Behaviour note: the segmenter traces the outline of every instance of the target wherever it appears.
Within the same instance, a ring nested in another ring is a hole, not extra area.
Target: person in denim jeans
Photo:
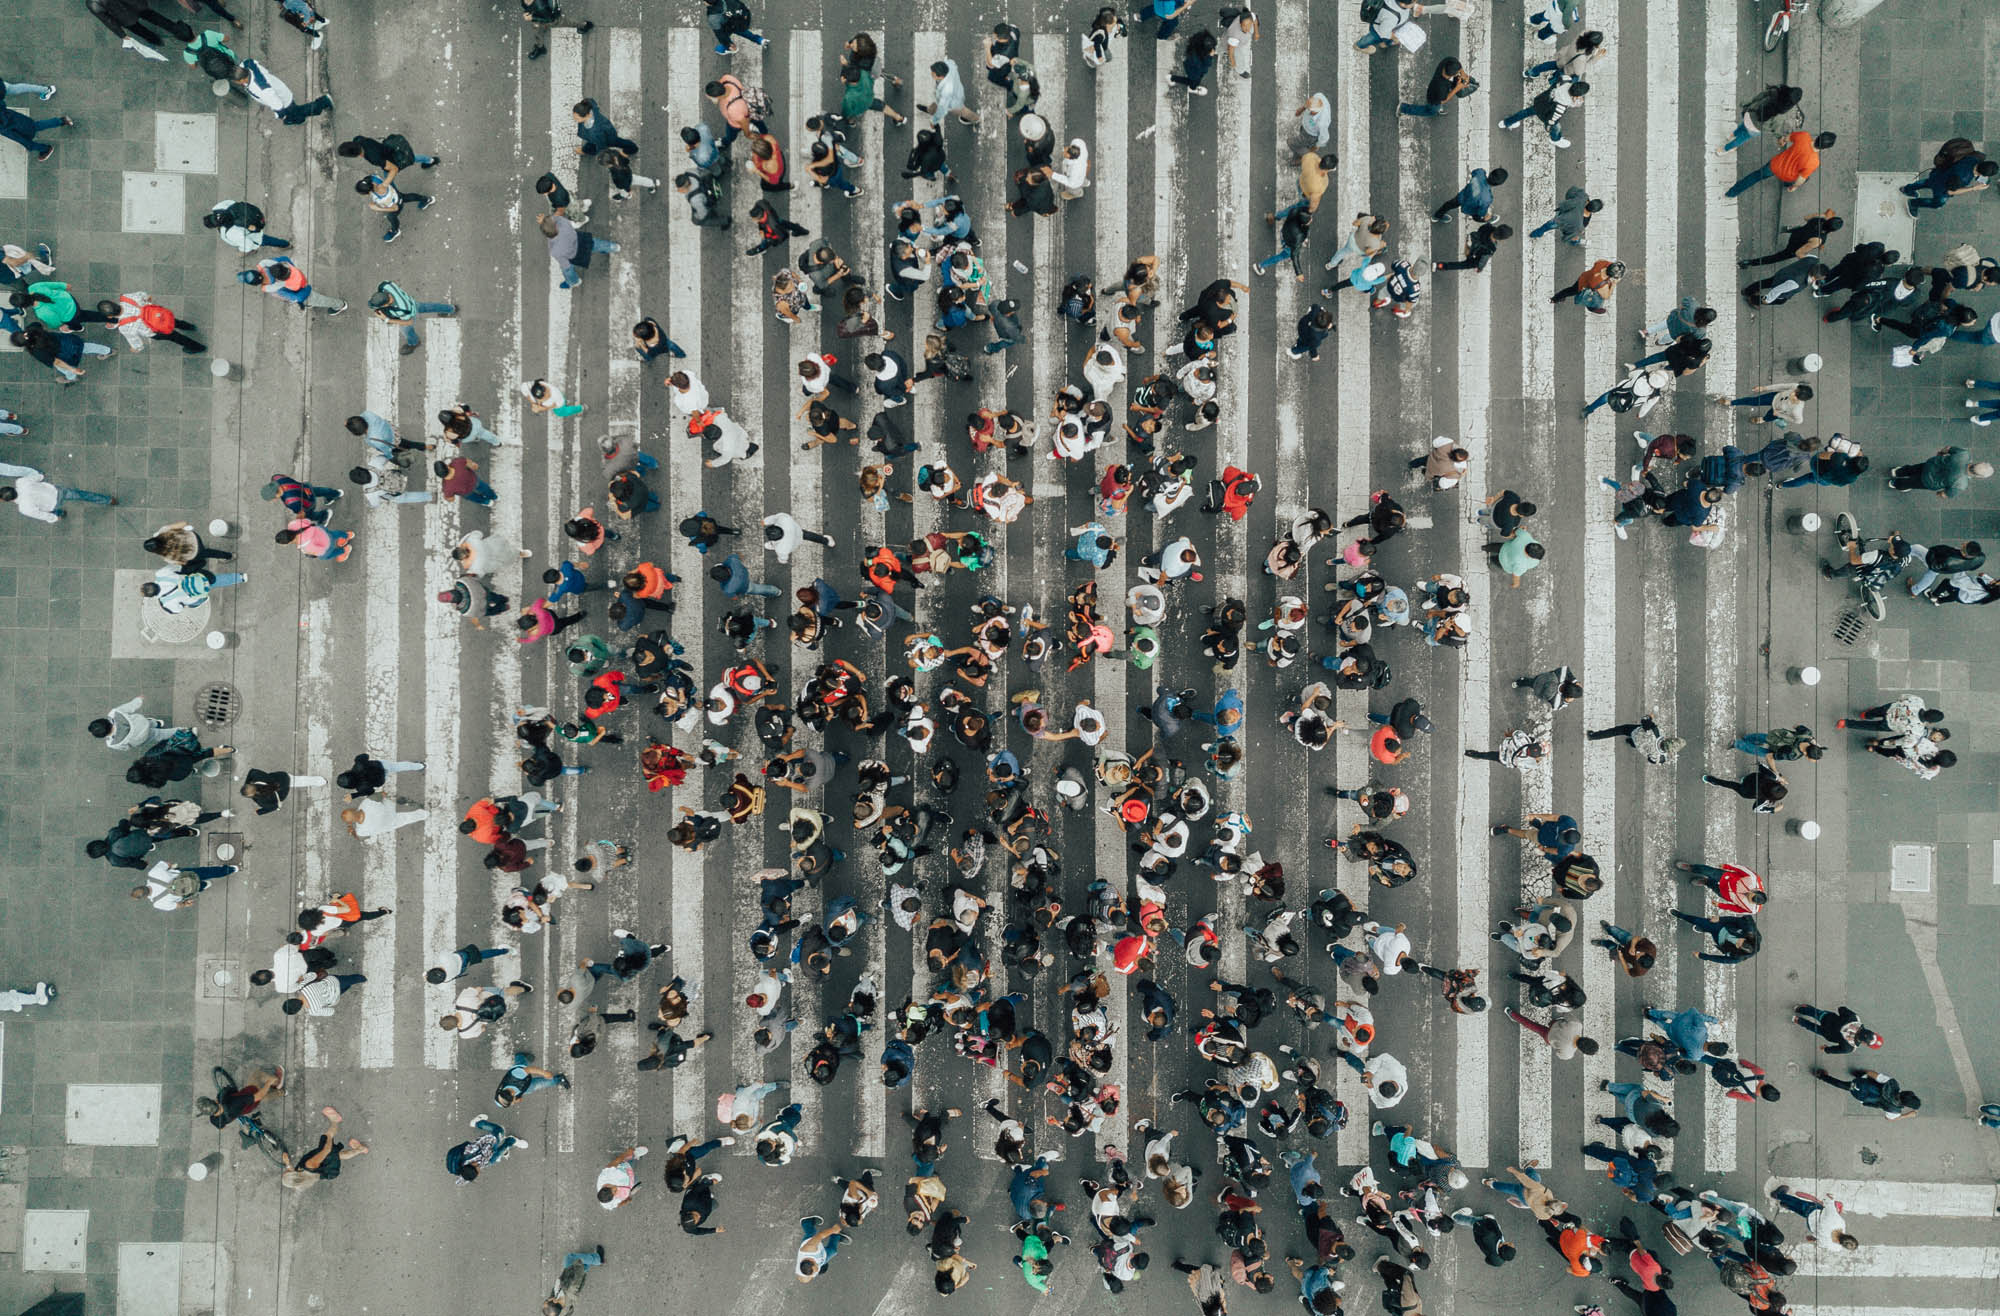
[[[444,1167],[462,1183],[469,1183],[478,1179],[481,1168],[497,1164],[515,1146],[527,1146],[525,1142],[511,1135],[500,1125],[482,1117],[475,1117],[469,1125],[482,1136],[460,1143],[447,1151]]]
[[[599,1245],[590,1251],[566,1254],[556,1283],[541,1308],[542,1316],[566,1316],[575,1307],[575,1296],[585,1285],[589,1271],[604,1263],[606,1256],[603,1246]]]
[[[731,552],[719,563],[710,568],[708,574],[718,585],[724,598],[738,598],[747,595],[754,597],[779,597],[782,592],[777,586],[753,581],[738,554]]]
[[[494,1105],[504,1109],[537,1092],[552,1087],[569,1088],[570,1082],[566,1075],[558,1074],[533,1066],[531,1052],[517,1051],[510,1066],[505,1072],[495,1092]]]
[[[401,354],[410,355],[422,344],[415,327],[415,320],[424,315],[455,316],[458,309],[455,304],[419,301],[392,282],[384,281],[370,297],[368,304],[376,317],[400,327],[402,339]]]

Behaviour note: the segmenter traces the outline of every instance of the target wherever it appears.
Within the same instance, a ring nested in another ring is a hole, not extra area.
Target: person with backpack
[[[594,22],[590,20],[564,19],[562,9],[552,0],[521,0],[523,19],[535,28],[535,43],[525,56],[530,61],[541,58],[547,51],[547,34],[553,27],[574,28],[581,37],[594,29]]]
[[[733,219],[727,212],[718,183],[713,176],[695,171],[685,171],[673,179],[676,191],[688,199],[691,220],[698,227],[714,226],[726,230],[732,226]]]
[[[347,308],[346,302],[314,289],[304,272],[287,257],[265,258],[256,268],[239,272],[237,276],[238,281],[298,306],[302,310],[317,308],[326,310],[330,316],[339,314]]]
[[[1361,0],[1359,11],[1360,20],[1369,28],[1355,43],[1355,48],[1371,55],[1392,44],[1399,44],[1413,51],[1422,45],[1421,29],[1412,29],[1417,35],[1405,36],[1400,33],[1403,28],[1425,12],[1425,6],[1408,0]]]
[[[1945,142],[1934,157],[1931,169],[1926,175],[1898,189],[1907,199],[1908,214],[1915,217],[1920,209],[1938,209],[1945,206],[1950,197],[1987,189],[1992,179],[2000,172],[2000,164],[1988,159],[1968,138],[1958,137]],[[1928,197],[1919,198],[1919,192],[1929,192]]]
[[[1539,119],[1546,127],[1551,142],[1559,149],[1568,149],[1573,143],[1562,135],[1560,120],[1590,91],[1590,83],[1579,79],[1557,82],[1537,94],[1528,105],[1500,121],[1501,129],[1515,129],[1531,117]]]
[[[738,36],[748,39],[760,47],[767,45],[767,37],[750,29],[754,17],[742,0],[707,0],[706,22],[716,38],[715,54],[729,56],[736,53],[735,41]]]
[[[289,250],[290,241],[265,233],[266,217],[259,207],[249,202],[230,199],[217,202],[203,218],[203,227],[216,231],[223,242],[247,255],[265,246]]]
[[[153,301],[147,292],[124,293],[115,303],[107,301],[102,305],[114,309],[114,324],[134,353],[143,351],[147,341],[156,338],[180,344],[187,355],[205,353],[206,347],[187,333],[199,327],[189,321],[179,320],[170,309]]]

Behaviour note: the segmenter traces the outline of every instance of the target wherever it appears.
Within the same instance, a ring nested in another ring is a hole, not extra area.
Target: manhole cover
[[[1858,608],[1849,606],[1843,608],[1836,618],[1832,630],[1833,640],[1845,647],[1854,647],[1871,633],[1873,618]]]
[[[197,694],[195,702],[196,716],[205,727],[220,728],[233,723],[238,713],[239,692],[230,684],[222,682],[213,682],[204,686]]]
[[[205,610],[200,608],[169,614],[147,600],[147,605],[140,610],[139,628],[144,641],[155,644],[184,644],[193,641],[207,630]]]

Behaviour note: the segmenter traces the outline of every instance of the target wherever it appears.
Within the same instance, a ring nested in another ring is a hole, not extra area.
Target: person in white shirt
[[[704,464],[711,469],[720,468],[734,462],[746,460],[760,450],[760,445],[752,440],[748,431],[722,408],[717,408],[708,414],[708,421],[699,435],[713,447],[714,456],[705,460]]]
[[[1383,1053],[1371,1057],[1361,1077],[1373,1106],[1378,1109],[1388,1109],[1398,1104],[1408,1092],[1408,1073],[1403,1063],[1392,1055]]]
[[[118,499],[106,494],[54,485],[37,469],[0,462],[0,477],[12,477],[17,482],[11,487],[0,488],[0,501],[12,502],[23,515],[52,524],[66,516],[63,505],[72,502],[84,502],[104,506],[116,506]]]
[[[161,720],[139,713],[144,699],[140,696],[110,710],[105,717],[93,720],[86,728],[91,735],[102,740],[109,749],[142,753],[173,738],[181,728],[169,726]]]
[[[1845,1231],[1846,1222],[1842,1210],[1844,1204],[1836,1200],[1823,1199],[1811,1194],[1796,1192],[1788,1186],[1781,1185],[1772,1190],[1772,1199],[1778,1206],[1801,1216],[1805,1221],[1813,1241],[1821,1247],[1830,1249],[1836,1247],[1849,1251],[1857,1250],[1859,1239]]]
[[[216,203],[203,218],[204,227],[217,231],[219,239],[248,256],[264,246],[287,250],[291,245],[288,240],[271,236],[264,231],[265,219],[260,209],[253,204],[234,199],[226,199]]]
[[[629,1146],[620,1153],[599,1172],[596,1182],[596,1200],[604,1210],[614,1210],[625,1203],[636,1192],[637,1182],[636,1160],[649,1152],[647,1146]]]
[[[503,563],[513,560],[523,560],[532,556],[531,550],[518,549],[498,536],[475,530],[467,534],[455,548],[453,555],[461,571],[468,575],[483,579],[491,576]]]
[[[325,1018],[333,1015],[336,1002],[345,992],[367,981],[366,976],[359,974],[320,976],[304,984],[297,993],[285,1000],[281,1008],[286,1015],[296,1015],[304,1011],[309,1017]]]
[[[763,518],[765,546],[776,555],[780,564],[789,564],[791,555],[804,542],[811,542],[829,548],[834,547],[837,541],[822,533],[803,529],[788,512],[776,512]]]
[[[140,585],[141,594],[155,600],[163,612],[173,614],[205,606],[213,590],[247,582],[247,573],[226,573],[212,574],[205,571],[183,573],[170,564],[157,570],[153,581]]]
[[[484,1034],[487,1024],[503,1018],[506,1011],[506,995],[492,988],[474,985],[463,988],[455,995],[454,1010],[440,1017],[439,1027],[462,1040],[473,1040]]]
[[[144,884],[133,888],[130,894],[134,899],[146,899],[158,910],[169,912],[191,904],[210,883],[239,871],[236,865],[215,865],[178,868],[164,859],[156,862],[146,871]]]
[[[1083,138],[1073,138],[1065,149],[1063,157],[1051,172],[1050,180],[1064,201],[1079,199],[1089,184],[1089,150]]]
[[[669,391],[674,409],[679,413],[690,415],[707,408],[709,401],[708,389],[690,370],[677,369],[662,382],[662,386]]]
[[[1384,976],[1392,976],[1401,972],[1405,962],[1414,962],[1411,957],[1412,943],[1403,924],[1398,924],[1391,928],[1385,928],[1380,924],[1372,921],[1362,926],[1362,931],[1367,938],[1370,951],[1381,965]]]
[[[388,834],[404,826],[421,822],[429,816],[425,808],[402,813],[397,813],[392,803],[376,797],[366,797],[341,810],[340,815],[350,834],[359,839],[367,839]]]
[[[231,76],[230,81],[254,101],[273,111],[280,121],[295,126],[332,108],[333,100],[324,94],[303,105],[297,103],[291,89],[254,60],[245,60]]]

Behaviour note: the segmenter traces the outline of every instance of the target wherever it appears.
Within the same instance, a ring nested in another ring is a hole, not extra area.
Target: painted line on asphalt
[[[365,648],[361,736],[368,753],[400,758],[397,740],[400,679],[400,550],[402,505],[392,502],[376,509],[358,501],[360,550],[365,556]],[[359,994],[360,1031],[356,1063],[362,1069],[388,1068],[394,1064],[395,934],[392,930],[361,933],[360,966],[370,985]],[[394,325],[371,319],[365,343],[365,404],[371,412],[397,422],[399,388],[399,335]],[[364,908],[394,906],[400,831],[360,841],[361,897]],[[413,491],[425,485],[425,468],[418,453],[410,485]],[[384,793],[393,811],[396,791],[393,779]],[[306,892],[307,899],[316,902],[338,892]],[[340,758],[318,769],[331,778]],[[323,788],[329,799],[339,799],[336,786]],[[398,438],[411,434],[407,426],[400,426]]]
[[[459,712],[461,617],[428,597],[449,582],[444,568],[460,533],[458,502],[437,498],[424,506],[424,707],[425,725],[423,795],[430,817],[424,827],[421,920],[422,964],[426,969],[446,958],[460,942],[456,941],[458,834],[455,827],[462,721]],[[426,337],[423,433],[428,433],[432,417],[459,402],[463,344],[457,319],[432,320]],[[427,1023],[450,1010],[455,984],[421,987],[424,1008],[418,1021],[425,1068],[449,1069],[455,1050],[453,1036]],[[483,475],[491,481],[497,476],[492,448],[467,446],[478,453]],[[495,485],[505,499],[519,497],[518,484]]]

